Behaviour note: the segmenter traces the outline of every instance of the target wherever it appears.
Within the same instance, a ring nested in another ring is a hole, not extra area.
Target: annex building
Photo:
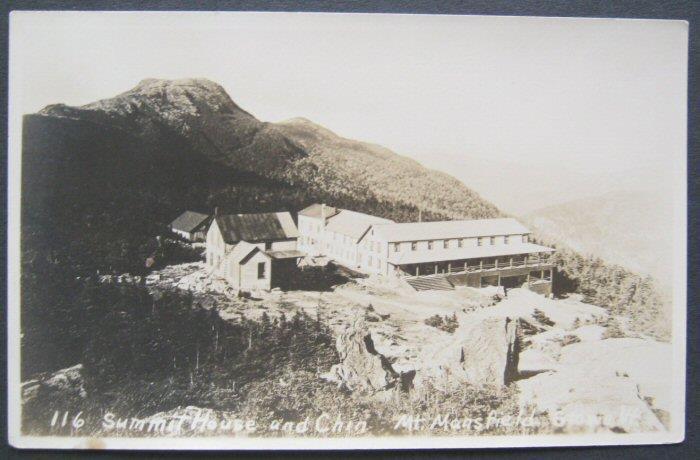
[[[188,241],[193,242],[201,242],[205,240],[208,228],[211,221],[211,215],[200,213],[188,210],[179,215],[177,218],[170,223],[169,228],[171,232]]]
[[[216,274],[227,280],[235,288],[241,290],[269,290],[276,287],[284,287],[296,271],[297,261],[306,254],[297,250],[298,231],[290,213],[286,212],[273,213],[216,215],[209,228],[206,238],[206,264]]]

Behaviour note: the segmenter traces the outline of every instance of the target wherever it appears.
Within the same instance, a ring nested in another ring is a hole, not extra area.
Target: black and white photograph
[[[12,11],[9,58],[8,331],[9,440],[14,447],[90,449],[391,449],[657,444],[682,442],[685,432],[688,22],[663,20],[440,15],[214,12]]]

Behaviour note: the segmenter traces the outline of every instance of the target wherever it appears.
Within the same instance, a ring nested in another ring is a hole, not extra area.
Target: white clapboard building
[[[367,231],[371,226],[377,224],[392,223],[393,221],[354,211],[336,208],[320,204],[314,204],[304,209],[298,213],[298,223],[300,231],[299,244],[299,249],[312,256],[326,256],[350,268],[356,268],[360,263],[360,258],[358,241]]]
[[[403,277],[418,287],[429,281],[422,281],[429,278],[438,279],[451,286],[457,284],[480,287],[489,285],[511,287],[526,284],[536,291],[547,294],[551,292],[553,266],[549,257],[554,249],[531,242],[529,230],[514,218],[401,223],[369,215],[318,204],[314,204],[299,212],[299,249],[309,254],[326,256],[347,267],[366,274]]]

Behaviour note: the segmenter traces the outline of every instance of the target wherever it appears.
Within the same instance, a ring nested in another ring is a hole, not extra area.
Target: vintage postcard
[[[658,20],[363,14],[140,12],[13,12],[10,17],[9,170],[9,440],[15,447],[105,449],[317,449],[448,448],[675,443],[685,438],[687,22]]]

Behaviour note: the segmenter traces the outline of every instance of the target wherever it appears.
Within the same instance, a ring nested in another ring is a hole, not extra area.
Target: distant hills
[[[652,275],[664,284],[668,284],[672,278],[670,271],[673,267],[672,254],[672,203],[661,195],[639,192],[610,192],[599,196],[571,201],[537,210],[524,216],[524,220],[548,239],[561,242],[580,252],[596,255],[609,262],[621,265],[637,272]]]

